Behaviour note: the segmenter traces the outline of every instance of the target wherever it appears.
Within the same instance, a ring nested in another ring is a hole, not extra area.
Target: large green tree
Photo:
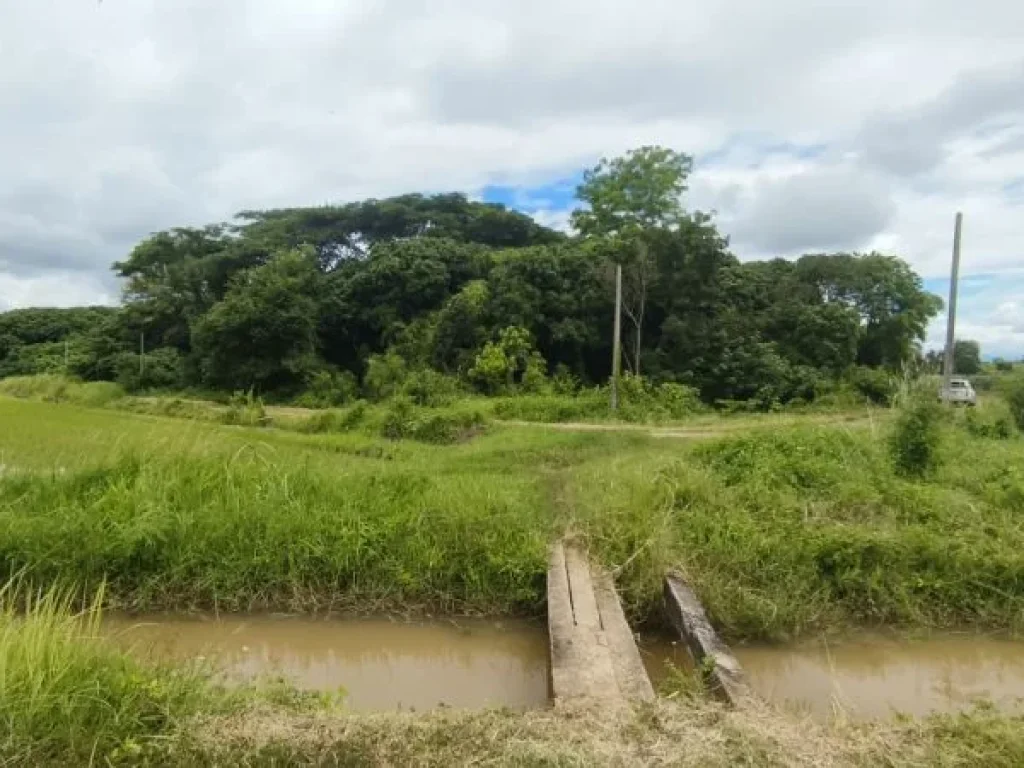
[[[899,368],[914,359],[925,336],[929,321],[942,309],[943,303],[940,298],[925,291],[920,278],[905,261],[894,256],[874,253],[864,254],[817,254],[805,256],[797,262],[800,279],[815,286],[824,301],[853,307],[860,316],[862,332],[858,344],[857,361],[863,365]]]
[[[317,331],[319,311],[315,254],[297,250],[278,254],[264,265],[246,270],[235,276],[224,298],[195,323],[191,338],[195,356],[204,382],[212,386],[235,390],[253,388],[263,391],[299,387],[320,365],[317,354]]]
[[[602,160],[593,168],[585,172],[576,196],[586,205],[572,213],[572,224],[584,238],[596,240],[599,251],[606,254],[623,268],[623,309],[633,327],[631,360],[634,373],[639,374],[648,296],[652,283],[658,276],[649,241],[655,230],[675,230],[685,218],[682,199],[692,167],[692,157],[660,146],[646,146],[631,151],[620,157]]]
[[[961,339],[954,342],[954,372],[963,375],[974,375],[980,373],[982,368],[980,344],[976,341],[972,340]]]

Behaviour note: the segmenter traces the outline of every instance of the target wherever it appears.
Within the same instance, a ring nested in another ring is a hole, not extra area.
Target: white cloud
[[[299,6],[268,0],[210,3],[203,0],[28,0],[4,3],[0,12],[0,304],[110,298],[109,267],[139,238],[160,228],[222,220],[240,209],[320,203],[418,190],[478,190],[488,183],[540,185],[639,144],[660,143],[711,159],[697,169],[690,200],[716,208],[741,257],[836,248],[896,248],[925,275],[944,274],[953,211],[966,212],[964,271],[999,272],[1021,262],[1021,199],[1005,192],[1024,172],[1024,4],[1010,0],[976,0],[968,10],[953,0],[821,4],[810,0],[726,0],[711,4],[685,0],[522,0],[514,4],[472,0],[308,0]],[[538,219],[562,225],[565,212],[544,207]],[[54,290],[62,281],[81,293]]]

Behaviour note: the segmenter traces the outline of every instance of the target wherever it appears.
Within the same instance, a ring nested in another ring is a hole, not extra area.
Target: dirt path
[[[878,422],[873,414],[847,413],[839,414],[784,415],[751,419],[739,418],[734,421],[724,419],[718,423],[689,426],[656,426],[640,424],[616,423],[561,422],[553,423],[512,420],[503,420],[496,423],[510,426],[544,428],[560,431],[581,432],[630,432],[643,434],[657,438],[684,439],[710,439],[736,433],[759,429],[792,427],[802,425],[831,426],[844,426],[852,428],[866,428]]]

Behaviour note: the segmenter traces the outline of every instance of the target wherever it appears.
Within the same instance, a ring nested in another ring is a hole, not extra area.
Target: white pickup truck
[[[945,385],[940,386],[939,391],[939,401],[955,404],[961,404],[971,406],[975,406],[977,401],[976,393],[969,380],[962,378],[952,378],[949,383],[948,389]]]

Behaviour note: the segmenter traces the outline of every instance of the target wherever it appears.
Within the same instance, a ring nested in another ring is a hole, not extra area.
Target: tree
[[[534,351],[529,332],[521,327],[510,326],[503,329],[497,342],[487,342],[479,354],[469,372],[470,379],[484,392],[490,394],[511,393],[518,385],[527,383],[528,379],[543,378],[546,365],[542,357]]]
[[[374,245],[383,242],[421,238],[439,238],[494,247],[520,247],[557,242],[564,239],[564,235],[541,225],[523,213],[507,210],[503,205],[471,201],[461,193],[431,195],[411,194],[379,200],[373,199],[344,205],[241,212],[238,218],[244,222],[238,231],[245,239],[264,243],[278,249],[308,245],[314,248],[322,271],[332,271],[348,261],[366,258]]]
[[[692,168],[692,157],[663,147],[645,146],[613,159],[603,159],[593,168],[585,172],[576,196],[588,206],[572,213],[572,224],[584,238],[597,238],[601,246],[624,271],[623,308],[633,326],[633,372],[640,375],[643,326],[647,310],[647,299],[651,284],[657,275],[648,239],[652,230],[677,228],[685,216],[681,198],[687,187],[687,180]]]
[[[981,367],[980,345],[977,341],[969,340],[955,340],[953,354],[954,359],[953,372],[964,375],[974,375],[980,373]]]
[[[244,271],[235,277],[225,297],[195,323],[192,334],[192,343],[204,382],[212,386],[236,390],[249,389],[268,390],[293,388],[305,381],[319,365],[316,334],[319,309],[317,298],[317,272],[315,256],[309,251],[293,251],[280,254],[264,265]]]
[[[942,299],[925,291],[920,278],[907,263],[894,256],[876,253],[862,254],[808,254],[796,262],[801,281],[814,285],[825,302],[842,304],[855,308],[861,319],[861,334],[858,345],[857,362],[862,365],[881,366],[897,370],[913,359],[924,339],[929,322],[943,307]]]

